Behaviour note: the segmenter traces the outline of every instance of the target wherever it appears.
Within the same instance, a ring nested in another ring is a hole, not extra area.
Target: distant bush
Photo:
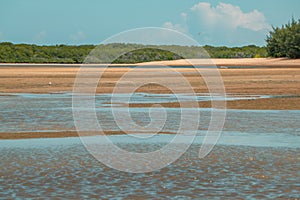
[[[273,27],[273,29],[267,37],[266,41],[267,43],[267,51],[269,56],[274,57],[281,57],[296,58],[300,58],[300,20],[297,21],[293,18],[291,22],[289,22],[281,27],[282,28],[277,27]]]
[[[230,48],[225,46],[221,47],[205,46],[204,47],[204,48],[209,54],[212,58],[250,58],[265,57],[267,56],[267,52],[265,47],[260,47],[253,45],[247,45],[249,46],[239,47],[232,47]]]

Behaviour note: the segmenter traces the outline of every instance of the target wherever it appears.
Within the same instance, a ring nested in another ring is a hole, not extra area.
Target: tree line
[[[0,45],[0,62],[5,63],[83,63],[90,52],[96,51],[99,56],[97,63],[105,63],[109,62],[118,63],[134,63],[165,60],[173,60],[183,58],[193,58],[206,57],[210,56],[212,58],[242,58],[267,57],[267,49],[264,47],[260,47],[252,45],[241,47],[221,47],[205,46],[201,47],[193,46],[165,45],[160,46],[152,45],[126,44],[102,44],[97,46],[95,45],[79,45],[81,46],[63,45],[41,46],[31,44],[15,44],[7,42],[2,42]],[[203,49],[207,51],[206,54]]]

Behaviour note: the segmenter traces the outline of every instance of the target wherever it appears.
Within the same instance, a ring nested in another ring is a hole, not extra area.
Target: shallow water
[[[290,199],[299,198],[300,178],[300,111],[276,110],[263,111],[255,110],[228,110],[224,130],[213,151],[206,157],[202,159],[198,158],[199,149],[203,141],[211,115],[211,109],[199,109],[201,120],[197,135],[191,147],[180,159],[165,168],[150,173],[134,174],[114,170],[97,161],[84,147],[79,138],[26,139],[22,140],[0,140],[0,199],[14,198],[53,197],[80,199],[95,198],[156,198],[188,199],[203,198],[244,198],[248,199],[263,198],[279,198]],[[75,130],[72,113],[72,102],[70,94],[8,94],[0,96],[0,132],[52,131]],[[171,141],[174,135],[168,134],[159,134],[147,139],[126,135],[108,136],[120,148],[135,152],[151,152],[159,149]],[[104,130],[120,130],[114,121],[110,104],[110,95],[98,95],[96,99],[96,109],[99,122]],[[137,93],[130,99],[134,103],[153,103],[172,102],[176,101],[175,96],[169,95]],[[162,131],[177,133],[180,108],[165,108],[168,118]],[[130,114],[136,124],[147,125],[151,121],[148,112],[149,108],[130,108]],[[115,109],[124,109],[120,104],[127,94],[122,94],[113,103]],[[247,98],[268,98],[268,96],[260,97],[256,96],[238,97],[227,97],[234,99]],[[106,136],[90,137],[92,141],[101,141]],[[210,99],[208,95],[198,96],[198,101]],[[191,100],[190,95],[181,95],[187,101]],[[186,141],[185,136],[181,136],[181,142]]]
[[[75,130],[75,128],[72,111],[72,98],[71,94],[8,94],[0,96],[0,132],[26,132],[31,131],[35,132]],[[266,111],[252,110],[227,110],[226,122],[224,127],[224,131],[233,131],[251,133],[282,133],[296,135],[300,135],[300,111],[294,111],[288,110],[276,111],[270,110]],[[111,107],[107,104],[112,100],[113,109],[124,110],[126,109],[118,106],[119,104],[125,101],[128,96],[127,94],[119,94],[116,98],[112,99],[110,94],[97,95],[95,104],[98,120],[103,130],[118,130],[120,129],[115,122]],[[177,102],[176,96],[171,94],[157,94],[135,93],[130,100],[131,103],[152,103]],[[168,116],[163,131],[168,132],[177,132],[181,113],[184,109],[188,112],[189,108],[164,108]],[[130,108],[130,113],[132,118],[135,123],[145,127],[151,120],[149,116],[149,108]],[[199,112],[201,116],[199,130],[207,130],[211,115],[211,109],[200,108]],[[269,98],[269,96],[232,96],[225,99],[238,99]],[[211,99],[209,95],[197,96],[198,101],[203,101]],[[186,95],[181,95],[180,100],[192,101],[193,97]],[[218,100],[224,97],[217,97]]]
[[[90,155],[82,145],[70,144],[68,145],[53,145],[46,147],[27,147],[1,148],[0,179],[0,198],[8,198],[55,197],[80,199],[87,198],[170,198],[186,199],[222,197],[223,198],[299,198],[299,152],[299,148],[251,147],[247,146],[216,146],[209,156],[203,159],[197,157],[199,145],[195,144],[179,160],[163,169],[150,173],[134,174],[118,171],[109,168],[100,163]],[[144,144],[138,143],[132,144],[121,143],[120,147],[134,151],[146,148],[150,151],[161,147],[165,143],[152,143]]]

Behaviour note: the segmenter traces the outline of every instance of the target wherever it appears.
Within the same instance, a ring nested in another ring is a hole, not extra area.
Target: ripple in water
[[[55,197],[80,199],[91,198],[151,198],[166,198],[191,199],[203,197],[208,198],[218,197],[231,198],[299,198],[300,168],[299,148],[248,147],[244,146],[217,146],[208,157],[201,159],[197,158],[199,145],[193,145],[179,160],[165,168],[154,172],[143,174],[131,174],[114,170],[103,165],[93,158],[82,145],[65,145],[43,148],[4,148],[0,150],[1,155],[0,172],[0,198],[9,198]],[[126,149],[138,152],[145,149],[152,150],[157,149],[157,144],[124,144],[119,145]]]

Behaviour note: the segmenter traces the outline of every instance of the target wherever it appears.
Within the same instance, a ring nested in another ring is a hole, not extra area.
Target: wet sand
[[[300,110],[300,97],[284,97],[282,98],[272,98],[254,99],[238,100],[226,101],[226,108],[229,109],[234,109],[255,110]],[[182,102],[181,106],[179,102],[174,102],[170,103],[160,103],[161,106],[170,108],[174,108],[185,107],[184,105],[189,105],[188,103]],[[155,105],[156,104],[148,103],[144,103],[142,104],[132,104],[126,105],[124,106],[135,107],[151,107]],[[209,101],[203,101],[205,102],[198,102],[199,108],[211,108],[213,104]],[[218,108],[217,106],[213,108]]]
[[[115,131],[94,132],[87,132],[85,133],[81,132],[80,135],[77,131],[73,130],[75,131],[67,131],[47,132],[1,132],[0,135],[0,140],[4,140],[9,139],[9,140],[14,139],[24,139],[43,138],[60,138],[71,137],[88,136],[107,135],[116,135],[131,134],[135,134],[135,132]],[[168,132],[159,132],[156,134],[174,134],[176,133]],[[140,132],[136,132],[140,134],[142,133]]]
[[[225,89],[227,93],[241,95],[287,95],[287,97],[249,100],[245,100],[227,101],[227,109],[234,109],[274,110],[300,110],[300,60],[274,59],[214,59],[215,63],[220,66],[264,66],[268,68],[224,69],[218,69],[224,82]],[[40,65],[24,64],[20,65],[16,64],[0,64],[0,93],[59,93],[72,92],[75,79],[80,65]],[[103,75],[98,85],[97,93],[112,93],[119,80],[124,74],[133,69],[122,65],[113,68],[103,69]],[[172,69],[180,73],[189,81],[195,92],[202,93],[207,93],[208,91],[204,80],[194,68],[182,68]],[[34,138],[46,137],[50,138],[55,137],[75,137],[79,135],[75,132],[26,133],[0,133],[0,139],[11,139]],[[134,82],[140,75],[145,76],[149,73],[160,74],[162,69],[156,68],[143,68],[135,71],[135,76],[121,84],[125,88]],[[158,85],[148,84],[138,89],[137,92],[156,93],[172,93],[169,89]],[[150,63],[151,65],[156,64],[158,65],[163,64],[178,66],[184,65],[183,61],[169,61]],[[162,78],[167,78],[172,84],[180,86],[178,79],[174,76],[162,73]],[[162,103],[161,105],[167,107],[179,107],[179,103]],[[207,108],[211,107],[211,102],[200,102],[199,107]],[[149,107],[153,104],[131,104],[130,107]],[[115,132],[111,131],[104,134],[123,134],[120,132]],[[213,69],[204,68],[199,70],[211,70]],[[202,65],[207,64],[202,60]],[[198,64],[201,64],[198,59]]]

